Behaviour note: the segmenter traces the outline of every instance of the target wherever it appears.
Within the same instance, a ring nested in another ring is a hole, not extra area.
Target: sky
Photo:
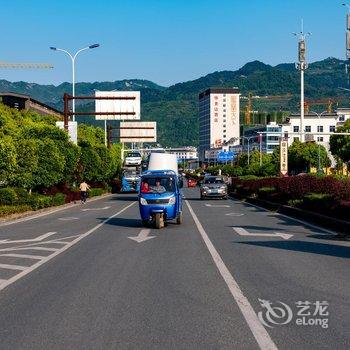
[[[1,28],[0,61],[11,62],[41,62],[54,64],[54,69],[19,70],[0,69],[0,79],[57,85],[72,79],[71,62],[68,56],[62,52],[49,50],[50,45],[73,52],[94,43],[99,43],[101,47],[81,52],[76,58],[76,82],[112,81],[126,79],[147,79],[164,86],[195,79],[216,71],[238,69],[246,63],[255,60],[274,65],[287,62],[295,62],[297,55],[297,39],[291,32],[300,32],[302,18],[305,31],[313,33],[308,40],[308,60],[312,62],[329,57],[345,58],[345,21],[347,10],[340,1],[334,0],[96,0],[0,0],[0,18]]]

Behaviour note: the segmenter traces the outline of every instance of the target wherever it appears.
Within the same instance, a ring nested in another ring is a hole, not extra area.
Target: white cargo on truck
[[[175,172],[177,176],[178,174],[178,169],[177,156],[173,154],[165,153],[151,153],[149,160],[148,166],[148,170],[152,171],[155,170],[171,170]]]

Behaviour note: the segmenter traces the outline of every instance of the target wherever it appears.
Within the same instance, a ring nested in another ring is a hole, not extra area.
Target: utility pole
[[[348,12],[346,18],[346,59],[347,61],[345,65],[345,68],[348,79],[348,85],[350,82],[350,7],[348,4],[344,3],[342,5],[347,7],[348,8]]]
[[[308,65],[306,61],[306,37],[312,34],[310,33],[304,33],[303,23],[303,19],[301,22],[301,31],[298,35],[298,33],[293,33],[294,35],[299,37],[298,44],[298,61],[295,65],[297,70],[299,70],[301,75],[301,79],[300,102],[300,139],[302,143],[304,140],[304,136],[303,132],[304,126],[304,107],[305,109],[304,102],[304,72],[308,67]]]

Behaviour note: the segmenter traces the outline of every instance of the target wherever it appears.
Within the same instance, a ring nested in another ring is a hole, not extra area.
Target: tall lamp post
[[[92,45],[79,49],[75,54],[71,54],[71,53],[64,49],[59,48],[55,47],[50,47],[51,50],[57,51],[61,51],[65,53],[71,58],[72,64],[72,95],[74,98],[75,94],[75,60],[78,54],[83,51],[96,48],[100,46],[99,44],[92,44]],[[73,116],[72,120],[75,121],[75,114],[74,116],[75,110],[75,99],[73,99],[72,102],[72,108]]]
[[[320,173],[322,172],[321,166],[320,153],[320,142],[318,139],[318,168],[317,172]],[[321,116],[327,113],[328,113],[328,111],[324,111],[320,113],[319,113],[313,111],[309,112],[309,113],[315,114],[318,118],[319,122],[318,130],[320,126],[320,120]],[[319,129],[318,132],[320,132]]]
[[[248,167],[250,164],[250,140],[256,138],[257,136],[242,136],[239,138],[247,139],[248,143]]]

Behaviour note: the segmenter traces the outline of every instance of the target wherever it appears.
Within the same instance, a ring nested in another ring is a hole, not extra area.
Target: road
[[[0,349],[277,349],[350,349],[350,242],[339,240],[331,234],[277,214],[234,200],[199,200],[198,189],[184,189],[184,225],[170,224],[162,230],[146,230],[140,224],[136,195],[115,195],[31,219],[0,226]],[[268,312],[262,304],[271,306]]]

